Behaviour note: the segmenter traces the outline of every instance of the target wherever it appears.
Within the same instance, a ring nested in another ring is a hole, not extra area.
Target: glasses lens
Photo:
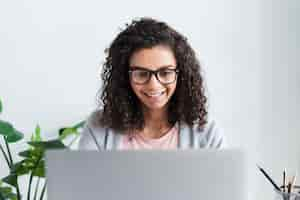
[[[175,81],[176,77],[176,72],[173,70],[168,69],[164,69],[158,72],[158,76],[159,80],[163,83],[170,83]]]
[[[132,80],[137,83],[144,83],[148,81],[150,74],[148,71],[142,70],[135,70],[133,71],[132,72]]]

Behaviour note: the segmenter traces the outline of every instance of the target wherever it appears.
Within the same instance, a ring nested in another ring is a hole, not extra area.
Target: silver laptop
[[[46,174],[48,181],[47,188],[48,200],[84,200],[88,199],[97,200],[242,200],[246,199],[246,186],[247,178],[245,153],[235,150],[224,150],[220,151],[212,150],[176,150],[162,151],[156,150],[154,151],[47,151],[46,158],[47,165]]]

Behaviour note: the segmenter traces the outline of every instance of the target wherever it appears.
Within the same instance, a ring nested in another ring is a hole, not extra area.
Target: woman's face
[[[142,104],[144,109],[148,111],[157,111],[166,109],[168,102],[176,89],[177,79],[174,79],[174,81],[168,84],[164,84],[159,81],[154,74],[152,74],[149,81],[144,84],[134,82],[133,73],[131,73],[130,80],[130,84],[134,92]],[[147,48],[139,50],[133,53],[129,61],[130,70],[137,69],[142,69],[150,70],[154,71],[160,69],[161,71],[159,76],[163,78],[166,74],[163,69],[176,69],[176,60],[174,55],[171,49],[166,46],[158,45],[151,48]],[[141,71],[135,73],[136,77],[142,77],[146,75]],[[172,78],[169,80],[173,80]]]

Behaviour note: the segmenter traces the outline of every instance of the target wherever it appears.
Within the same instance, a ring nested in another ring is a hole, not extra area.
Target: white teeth
[[[156,93],[146,93],[147,95],[152,97],[161,96],[159,95],[163,94],[163,92],[160,92]]]

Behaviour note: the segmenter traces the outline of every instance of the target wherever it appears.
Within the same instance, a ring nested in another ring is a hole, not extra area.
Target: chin
[[[151,104],[153,105],[145,104],[144,105],[147,110],[155,111],[158,110],[156,111],[161,110],[162,110],[166,108],[167,104],[165,103],[166,104],[161,104],[155,105]]]

